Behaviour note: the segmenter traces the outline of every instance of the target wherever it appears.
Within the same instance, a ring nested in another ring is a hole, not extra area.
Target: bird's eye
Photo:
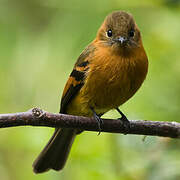
[[[107,32],[107,36],[110,37],[112,37],[112,30],[110,28]]]
[[[135,37],[134,36],[135,33],[133,29],[132,28],[129,32],[129,36],[131,37]]]

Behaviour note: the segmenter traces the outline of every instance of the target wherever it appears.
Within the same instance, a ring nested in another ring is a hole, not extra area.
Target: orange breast
[[[147,57],[143,48],[143,47],[135,51],[132,55],[125,57],[118,54],[115,55],[110,48],[106,47],[102,47],[97,50],[92,61],[90,65],[89,71],[87,73],[87,77],[84,85],[69,107],[69,109],[73,114],[89,116],[93,114],[89,111],[89,107],[93,107],[97,113],[104,113],[111,109],[119,106],[125,102],[134,95],[134,93],[138,90],[145,78],[147,73],[148,63]]]

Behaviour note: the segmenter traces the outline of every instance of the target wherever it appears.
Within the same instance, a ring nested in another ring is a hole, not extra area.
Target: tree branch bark
[[[0,128],[3,128],[19,126],[41,126],[52,127],[73,128],[89,131],[95,131],[99,132],[99,127],[98,129],[97,121],[93,118],[92,118],[62,114],[49,113],[38,108],[34,108],[26,112],[15,113],[9,114],[0,114]],[[130,134],[145,135],[158,136],[176,138],[180,138],[180,123],[174,122],[147,121],[145,120],[130,120],[130,128],[128,132],[126,128],[121,120],[107,119],[103,119],[103,123],[101,126],[102,132],[117,133]]]

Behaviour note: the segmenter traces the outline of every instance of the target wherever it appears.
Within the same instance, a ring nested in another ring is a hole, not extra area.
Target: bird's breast
[[[144,80],[146,76],[148,65],[148,61],[145,53],[143,48],[138,51],[132,56],[126,57],[119,55],[114,55],[109,49],[104,49],[98,50],[98,47],[93,57],[88,61],[90,61],[89,68],[86,75],[83,86],[79,92],[73,100],[68,106],[68,111],[70,114],[88,116],[92,116],[92,112],[90,108],[91,107],[95,109],[96,113],[101,114],[105,113],[111,109],[115,108],[126,102],[130,98],[134,95],[134,94],[139,88]]]
[[[142,50],[133,56],[124,57],[120,55],[115,55],[106,49],[96,52],[94,59],[91,64],[88,73],[87,71],[87,76],[84,87],[83,87],[82,91],[86,100],[86,97],[89,101],[89,105],[98,109],[102,109],[107,110],[118,107],[125,102],[134,95],[134,94],[139,88],[144,80],[146,76],[148,63],[147,62],[147,58],[145,53],[142,48]]]

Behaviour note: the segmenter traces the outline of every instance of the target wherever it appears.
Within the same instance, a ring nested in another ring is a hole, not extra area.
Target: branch
[[[19,126],[28,126],[26,125],[35,126],[57,127],[68,128],[74,128],[82,130],[91,131],[95,131],[99,132],[97,121],[93,118],[84,117],[61,114],[50,113],[42,110],[38,108],[34,108],[26,112],[17,113],[9,114],[0,114],[0,128],[12,127]],[[174,122],[147,121],[145,120],[130,120],[130,128],[128,132],[127,131],[121,120],[105,119],[103,119],[103,123],[101,127],[103,133],[104,132],[130,134],[145,135],[158,136],[176,138],[180,138],[180,123]]]

